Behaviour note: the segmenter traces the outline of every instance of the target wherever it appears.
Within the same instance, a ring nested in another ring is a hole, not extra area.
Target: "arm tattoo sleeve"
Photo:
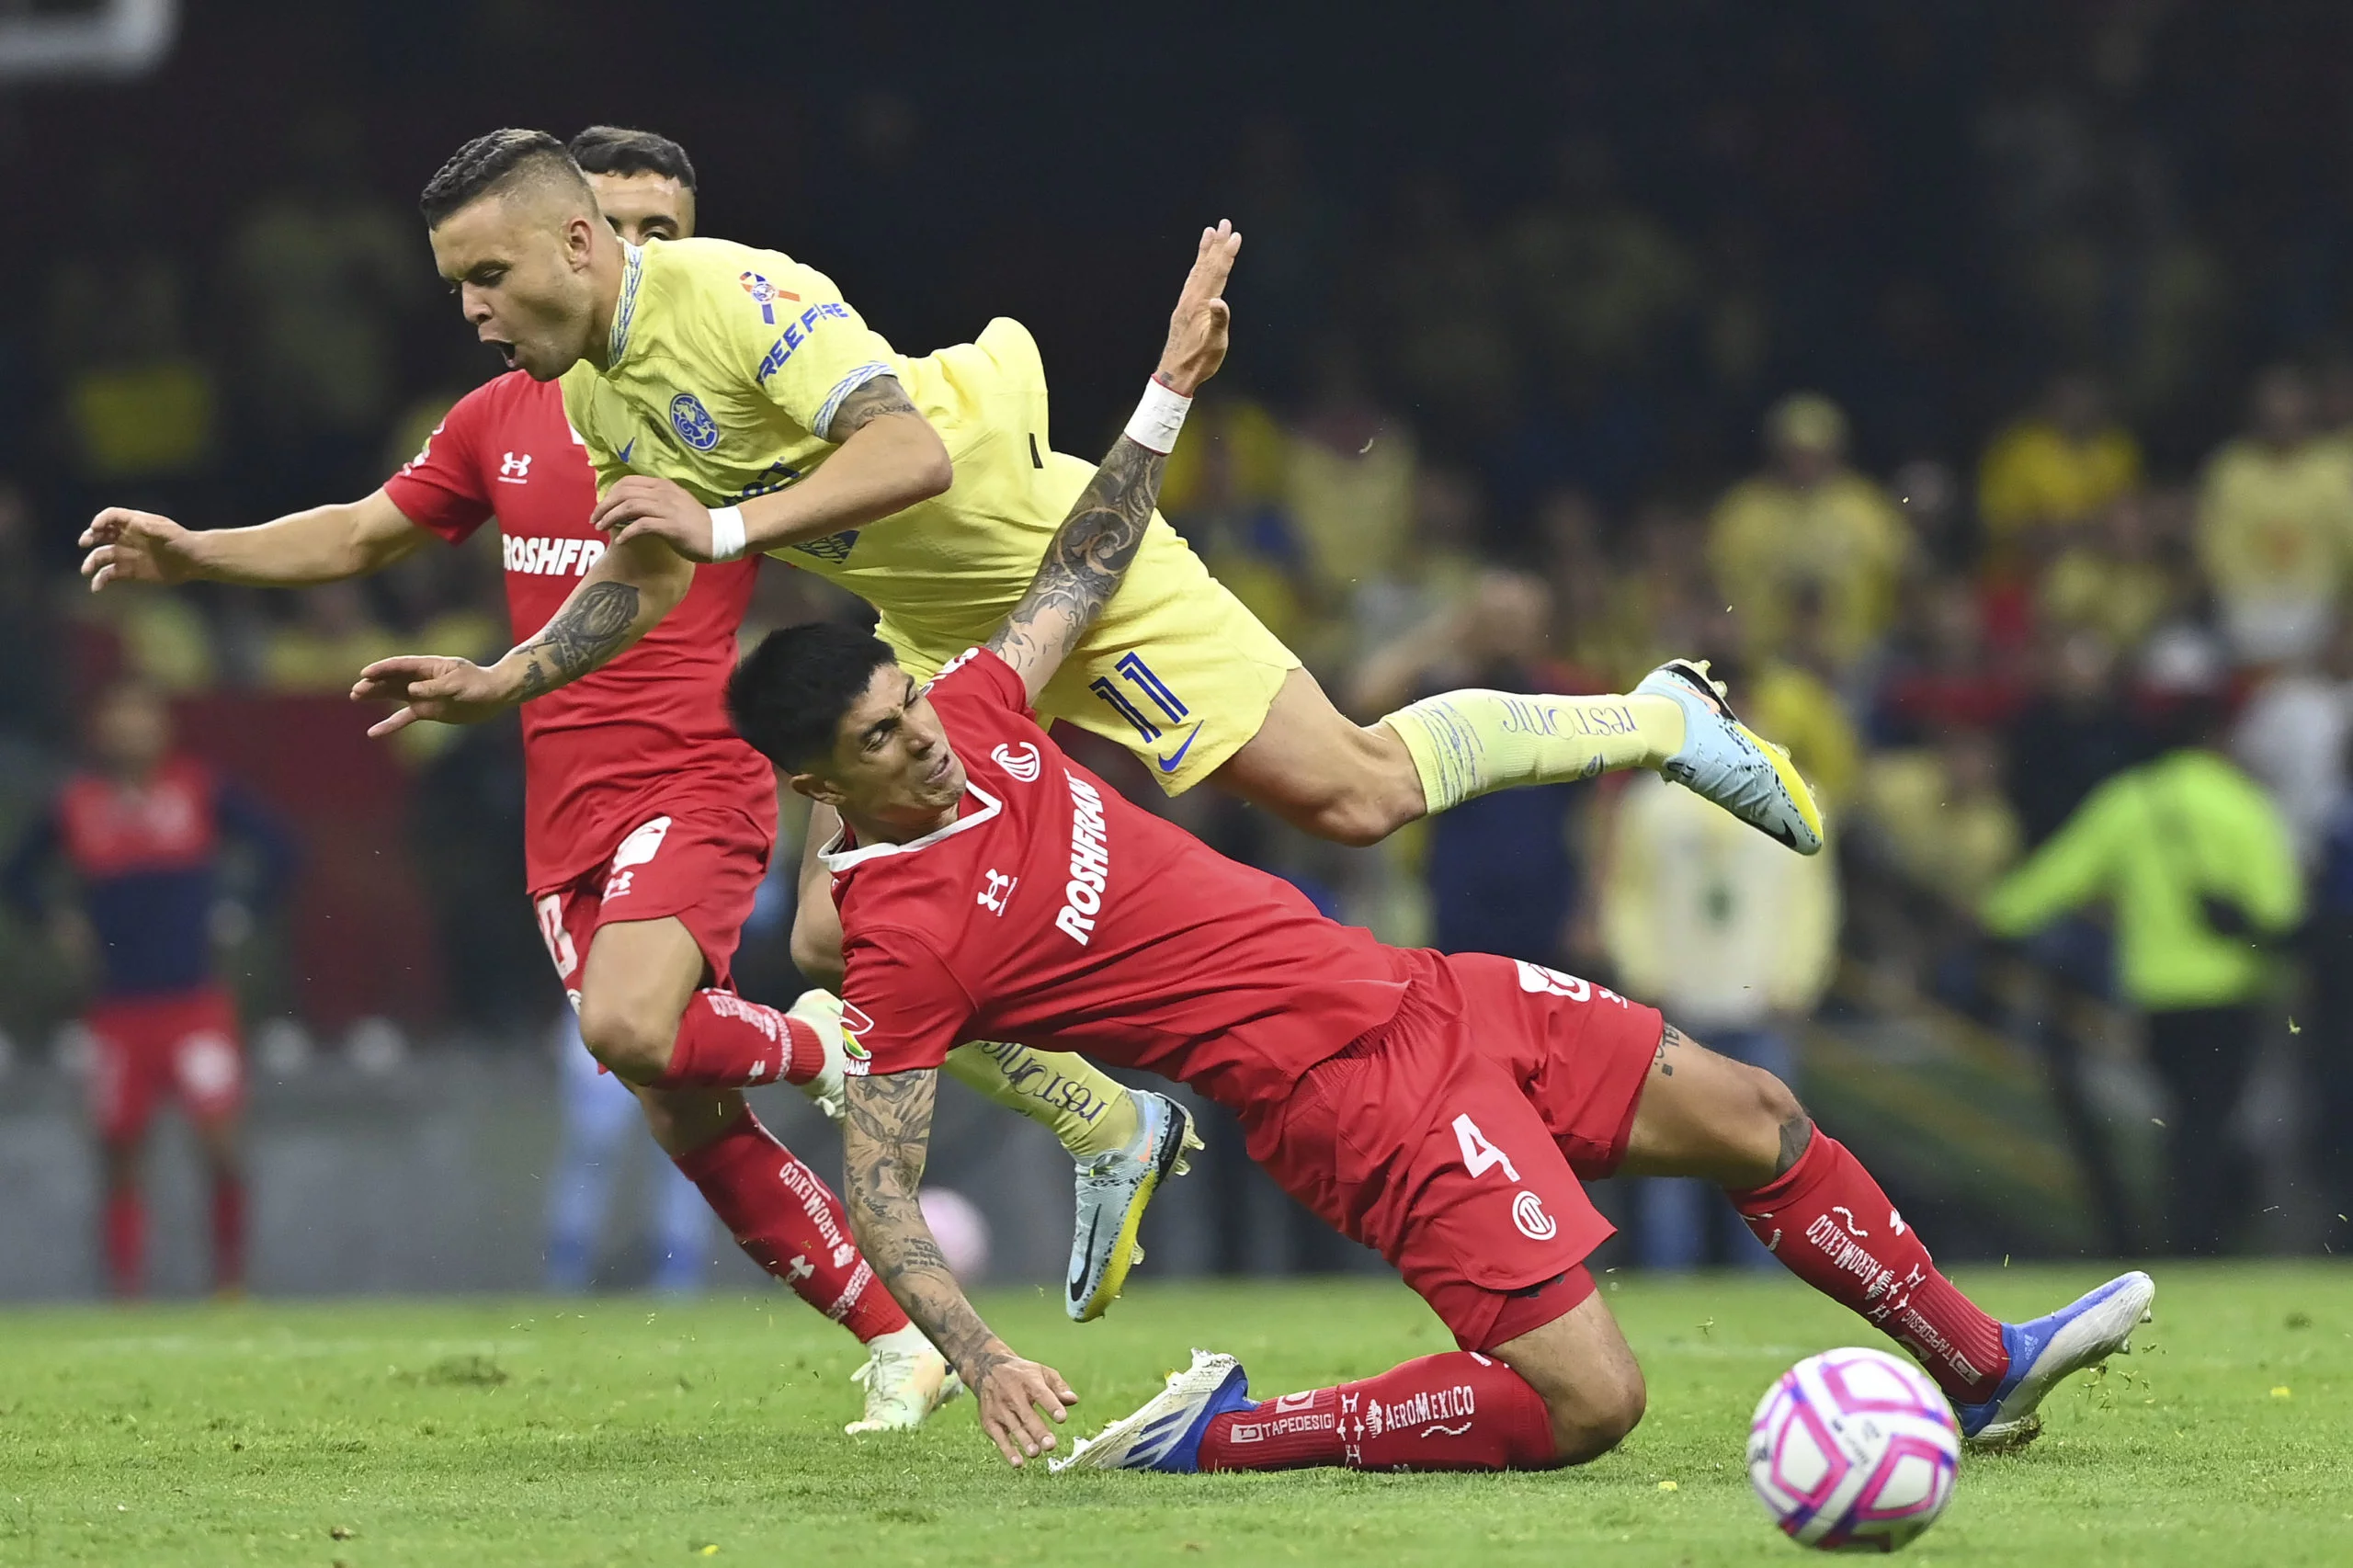
[[[845,1119],[845,1198],[854,1231],[870,1266],[892,1295],[948,1359],[975,1386],[995,1365],[1014,1358],[966,1300],[922,1215],[918,1199],[936,1097],[937,1070],[848,1079]]]
[[[839,445],[876,417],[892,414],[915,414],[919,413],[894,375],[877,375],[848,393],[837,406],[825,430],[815,433],[826,441]]]
[[[529,660],[524,672],[525,698],[534,697],[596,669],[626,646],[640,609],[641,589],[622,582],[591,583],[521,650]]]
[[[1120,436],[1056,534],[1029,589],[988,645],[1017,669],[1026,672],[1040,662],[1056,665],[1078,643],[1121,583],[1149,528],[1166,458]]]

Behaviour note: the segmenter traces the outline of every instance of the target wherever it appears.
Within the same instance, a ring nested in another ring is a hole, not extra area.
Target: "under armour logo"
[[[786,1272],[790,1279],[795,1281],[807,1278],[813,1276],[815,1271],[814,1266],[809,1263],[805,1255],[796,1255],[790,1260]]]
[[[1017,882],[1017,877],[1008,876],[994,869],[985,871],[988,886],[977,894],[977,903],[993,913],[1001,915],[1011,892]]]
[[[503,454],[499,473],[500,479],[512,483],[522,483],[528,480],[529,471],[533,459],[531,454],[526,453],[519,455],[509,451]]]

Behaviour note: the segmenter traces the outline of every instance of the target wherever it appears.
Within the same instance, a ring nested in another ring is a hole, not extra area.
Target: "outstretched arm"
[[[694,567],[657,538],[619,542],[608,550],[546,625],[489,667],[445,655],[403,655],[375,662],[363,670],[350,695],[356,700],[392,700],[404,705],[369,729],[369,735],[384,736],[421,719],[459,723],[475,722],[574,680],[608,663],[640,639],[681,601],[691,587]]]
[[[1053,538],[1032,584],[988,644],[1016,670],[1033,701],[1100,614],[1135,559],[1156,504],[1167,453],[1127,433],[1120,437]],[[1230,315],[1222,293],[1242,238],[1223,222],[1202,233],[1197,257],[1176,306],[1154,383],[1186,401],[1219,369],[1226,351]]]
[[[1038,1413],[1044,1411],[1058,1424],[1077,1396],[1056,1370],[1021,1358],[988,1327],[964,1296],[921,1212],[918,1198],[933,1116],[938,1072],[928,1069],[847,1079],[845,1124],[845,1201],[858,1244],[892,1295],[958,1371],[977,1400],[982,1427],[1014,1467],[1055,1447],[1056,1439]]]
[[[164,516],[116,506],[99,511],[78,541],[87,552],[81,570],[96,593],[121,581],[171,584],[199,579],[258,586],[293,586],[335,581],[380,570],[415,551],[428,536],[380,489],[359,501],[321,506],[244,528],[190,530]]]

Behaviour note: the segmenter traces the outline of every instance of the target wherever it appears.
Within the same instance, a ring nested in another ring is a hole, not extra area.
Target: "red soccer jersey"
[[[948,667],[928,695],[971,782],[955,824],[912,843],[832,848],[825,854],[845,932],[845,1020],[867,1059],[851,1067],[882,1074],[937,1066],[958,1043],[981,1038],[1072,1051],[1188,1083],[1235,1110],[1270,1109],[1288,1096],[1302,1073],[1396,1015],[1405,987],[1395,954],[1365,931],[1327,919],[1288,882],[1225,858],[1175,826],[1137,808],[1063,754],[1029,716],[1021,680],[994,652],[976,651]]]
[[[724,710],[724,684],[736,658],[735,635],[752,593],[758,558],[699,567],[687,598],[639,643],[601,669],[522,706],[528,801],[526,849],[529,885],[534,892],[568,881],[604,862],[625,835],[654,815],[713,805],[738,807],[772,837],[775,819],[774,784],[767,761],[733,733]],[[455,405],[416,457],[386,483],[386,493],[404,517],[455,543],[495,514],[501,529],[510,618],[517,636],[543,627],[607,548],[588,525],[597,488],[585,449],[565,420],[560,387],[512,371],[476,388]]]

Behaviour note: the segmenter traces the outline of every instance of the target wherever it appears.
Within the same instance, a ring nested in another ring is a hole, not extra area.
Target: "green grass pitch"
[[[1771,1378],[1801,1354],[1875,1338],[1842,1311],[1786,1279],[1612,1280],[1608,1296],[1650,1377],[1649,1417],[1618,1453],[1576,1472],[1509,1476],[1396,1476],[1326,1471],[1209,1478],[1009,1472],[957,1403],[920,1434],[852,1441],[838,1430],[858,1410],[852,1343],[781,1293],[679,1305],[649,1300],[50,1310],[0,1314],[0,1564],[915,1564],[1235,1562],[1697,1564],[1798,1562],[1750,1497],[1740,1454],[1751,1407]],[[1953,1507],[1910,1552],[1919,1563],[2344,1563],[2353,1553],[2353,1267],[2256,1265],[2160,1267],[2156,1320],[2107,1377],[2077,1379],[2052,1400],[2044,1439],[2022,1456],[1965,1461]],[[1019,1348],[1058,1365],[1082,1392],[1085,1428],[1133,1408],[1195,1343],[1240,1353],[1261,1396],[1365,1374],[1447,1344],[1434,1318],[1400,1287],[1381,1283],[1157,1286],[1145,1281],[1102,1323],[1075,1328],[1043,1292],[995,1292],[981,1303]],[[2073,1295],[2108,1272],[2086,1267],[1961,1270],[1961,1280],[1994,1310],[2023,1316]]]

